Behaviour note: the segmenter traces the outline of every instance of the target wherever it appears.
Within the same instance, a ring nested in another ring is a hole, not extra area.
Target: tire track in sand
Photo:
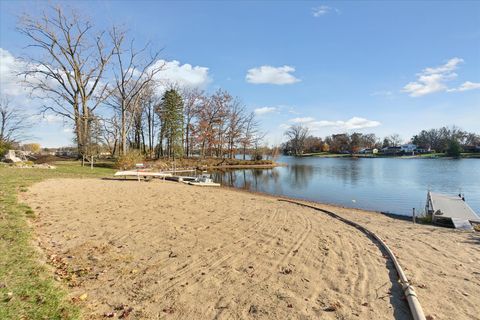
[[[187,278],[193,274],[195,270],[201,270],[203,264],[215,266],[230,258],[235,255],[234,251],[229,249],[234,248],[237,244],[247,239],[252,237],[256,234],[260,232],[269,221],[275,220],[279,210],[275,210],[271,216],[267,218],[267,215],[262,215],[262,218],[258,220],[249,228],[250,232],[244,236],[229,243],[225,246],[219,249],[223,251],[231,251],[232,253],[222,256],[218,258],[210,257],[206,257],[203,255],[191,263],[180,272],[176,271],[176,275],[175,282],[169,284],[164,290],[168,290],[182,282]],[[244,249],[249,247],[255,243],[255,240],[252,240],[246,244],[242,247]],[[164,285],[172,280],[164,278],[164,281],[158,281],[158,285]]]

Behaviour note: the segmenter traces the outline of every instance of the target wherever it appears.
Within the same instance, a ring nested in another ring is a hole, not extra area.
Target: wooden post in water
[[[416,217],[415,208],[413,208],[413,212],[412,216],[413,224],[417,223],[416,222]]]

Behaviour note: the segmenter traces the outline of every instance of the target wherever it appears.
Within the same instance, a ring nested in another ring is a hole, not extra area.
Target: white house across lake
[[[405,144],[400,147],[401,148],[400,151],[403,152],[409,152],[407,153],[414,152],[417,148],[418,147],[414,144],[408,143],[409,144]]]

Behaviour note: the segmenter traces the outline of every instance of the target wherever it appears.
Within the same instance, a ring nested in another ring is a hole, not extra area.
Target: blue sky
[[[310,127],[313,134],[322,136],[345,131],[373,132],[380,136],[398,133],[406,140],[419,130],[448,125],[456,125],[466,130],[480,132],[480,2],[472,1],[370,1],[291,2],[283,1],[245,2],[223,1],[162,2],[152,1],[68,1],[70,5],[84,12],[101,28],[114,24],[124,24],[139,43],[151,41],[154,47],[163,48],[162,57],[171,67],[170,74],[192,85],[197,85],[209,91],[224,88],[240,98],[251,111],[256,109],[269,143],[281,143],[285,128],[295,123],[302,123]],[[22,12],[40,12],[48,3],[44,1],[4,1],[0,2],[0,45],[3,61],[0,70],[8,70],[7,62],[25,52],[26,39],[15,31],[16,16]],[[46,146],[70,144],[71,134],[61,121],[52,117],[51,121],[40,119],[32,130],[37,140]],[[2,72],[0,80],[2,95],[15,92],[11,79]],[[22,98],[13,93],[13,98],[21,104]],[[35,109],[32,101],[26,108]]]

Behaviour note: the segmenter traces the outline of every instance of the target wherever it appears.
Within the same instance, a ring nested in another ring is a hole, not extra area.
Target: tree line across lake
[[[399,134],[393,134],[382,139],[371,133],[366,134],[357,132],[351,133],[334,134],[323,138],[314,136],[310,134],[308,127],[301,125],[296,125],[289,128],[284,134],[289,140],[281,145],[281,149],[284,154],[298,155],[324,152],[335,153],[348,153],[355,154],[365,149],[379,149],[393,147],[400,147],[404,142]],[[463,151],[474,151],[479,152],[480,144],[480,135],[476,133],[464,131],[456,127],[444,127],[437,129],[423,130],[407,141],[426,152],[435,152],[446,153],[453,156],[457,156]]]

